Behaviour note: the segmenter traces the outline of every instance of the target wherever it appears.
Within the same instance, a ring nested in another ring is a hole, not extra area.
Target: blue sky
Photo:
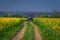
[[[39,11],[44,12],[48,12],[54,10],[60,11],[60,0],[0,0],[0,11],[34,11],[41,12]]]

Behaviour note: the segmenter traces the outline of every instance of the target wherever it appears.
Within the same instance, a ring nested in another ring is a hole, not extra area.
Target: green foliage
[[[15,17],[22,17],[20,14],[16,14]]]
[[[48,18],[48,14],[42,14],[41,16],[44,18]]]
[[[36,20],[32,22],[36,25],[37,25],[40,32],[41,35],[42,33],[42,39],[45,40],[60,40],[60,35],[56,35],[56,31],[55,33],[52,29],[52,26],[48,25],[48,27],[46,24],[46,26],[40,21],[36,21]]]
[[[0,30],[0,40],[12,40],[12,39],[21,29],[23,25],[23,21],[18,22],[20,23],[14,23],[13,21],[11,25],[5,25],[6,27],[4,29]]]

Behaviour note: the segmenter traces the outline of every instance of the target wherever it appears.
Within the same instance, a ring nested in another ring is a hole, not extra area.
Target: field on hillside
[[[60,18],[38,18],[34,19],[34,24],[38,26],[40,34],[42,35],[42,39],[45,40],[60,40]]]

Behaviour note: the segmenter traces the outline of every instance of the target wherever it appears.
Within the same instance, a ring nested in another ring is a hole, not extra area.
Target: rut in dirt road
[[[24,22],[24,26],[21,30],[13,39],[14,40],[21,40],[23,38],[25,30],[26,30],[27,26],[26,23],[28,22]]]
[[[42,40],[41,35],[39,33],[37,26],[35,25],[31,22],[30,23],[34,28],[34,30],[35,40]]]

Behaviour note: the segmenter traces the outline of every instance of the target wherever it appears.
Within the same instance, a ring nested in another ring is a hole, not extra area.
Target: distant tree
[[[47,18],[49,17],[48,14],[44,13],[46,14],[41,14],[40,17]]]
[[[12,14],[8,13],[6,13],[2,16],[5,17],[12,17]]]
[[[54,10],[52,13],[52,17],[56,18],[60,18],[60,13],[58,11]]]
[[[22,17],[20,14],[16,14],[15,17]]]

